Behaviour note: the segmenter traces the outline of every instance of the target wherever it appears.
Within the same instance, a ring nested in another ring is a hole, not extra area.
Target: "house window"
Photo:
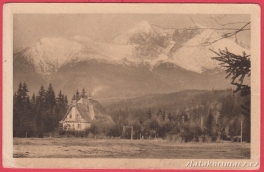
[[[78,129],[81,129],[81,124],[78,124]]]
[[[70,130],[71,129],[71,125],[67,124],[65,125],[64,126],[64,130]]]
[[[70,113],[69,118],[72,118],[72,115]]]

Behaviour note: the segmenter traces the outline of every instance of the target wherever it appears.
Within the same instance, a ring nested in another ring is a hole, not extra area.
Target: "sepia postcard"
[[[253,4],[204,4],[142,3],[138,4],[82,3],[63,4],[53,3],[10,3],[4,5],[3,34],[3,166],[7,168],[27,168],[132,169],[259,169],[260,164],[260,6]]]

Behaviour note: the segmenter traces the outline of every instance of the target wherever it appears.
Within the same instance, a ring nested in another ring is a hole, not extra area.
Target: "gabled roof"
[[[91,116],[89,112],[89,105],[92,105],[92,103],[88,100],[81,98],[77,103],[70,106],[70,107],[66,113],[63,119],[61,120],[64,121],[66,117],[73,107],[76,107],[77,111],[78,111],[84,121],[85,120],[86,122],[90,122],[92,121]],[[73,120],[69,120],[72,121],[79,121],[79,119],[71,119]]]
[[[114,124],[114,122],[110,116],[109,116],[104,108],[98,101],[94,100],[90,97],[86,98],[82,98],[75,103],[72,104],[68,110],[64,117],[60,122],[66,121],[65,120],[66,116],[67,116],[73,107],[77,107],[76,108],[79,113],[79,115],[83,118],[81,119],[72,119],[72,121],[81,121],[90,122],[93,120],[91,115],[89,111],[90,106],[88,105],[93,105],[94,117],[96,119],[100,118],[104,118],[107,121],[112,124]]]
[[[88,108],[85,104],[79,103],[77,103],[76,106],[77,109],[83,119],[87,122],[91,122],[92,121],[91,116],[89,112]]]

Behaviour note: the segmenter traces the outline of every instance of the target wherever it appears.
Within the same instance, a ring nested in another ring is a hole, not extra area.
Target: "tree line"
[[[231,139],[235,136],[239,136],[241,131],[240,124],[243,121],[243,140],[250,142],[250,120],[241,114],[241,96],[238,94],[234,94],[232,90],[214,90],[210,91],[203,91],[198,94],[190,93],[196,91],[186,91],[175,94],[171,94],[171,101],[175,96],[177,99],[170,103],[165,100],[167,102],[166,106],[158,106],[136,108],[136,106],[107,110],[114,121],[116,125],[109,125],[102,120],[96,120],[92,121],[91,127],[82,133],[71,133],[75,136],[81,135],[84,137],[90,133],[94,136],[101,136],[131,138],[131,129],[123,130],[123,126],[133,126],[133,139],[151,139],[158,138],[182,141],[186,142],[195,141],[213,141]],[[68,110],[68,103],[67,96],[61,92],[56,96],[51,83],[46,90],[43,85],[36,95],[29,97],[26,83],[20,83],[17,90],[14,94],[13,99],[14,104],[13,109],[13,137],[42,137],[46,134],[53,134],[59,131],[59,122]],[[78,100],[82,97],[87,97],[84,88],[80,94],[78,89],[72,99]],[[177,103],[183,96],[185,100],[183,104]],[[159,95],[158,100],[163,100]],[[130,103],[135,105],[138,103]]]
[[[73,95],[72,100],[76,100],[77,101],[81,99],[82,98],[88,98],[88,96],[91,96],[89,92],[89,95],[86,95],[86,90],[83,88],[80,94],[79,90],[76,90],[75,94]]]
[[[116,124],[115,128],[109,130],[113,136],[119,136],[125,138],[131,138],[131,130],[129,129],[124,131],[122,127],[125,126],[133,126],[133,139],[150,139],[159,138],[180,141],[186,142],[195,141],[200,141],[205,142],[209,141],[230,140],[234,140],[235,136],[240,136],[241,127],[240,125],[242,120],[243,124],[243,140],[249,142],[250,142],[250,121],[241,114],[240,100],[240,95],[234,95],[231,90],[227,95],[225,91],[215,90],[217,91],[208,91],[195,97],[191,96],[189,101],[187,100],[185,104],[177,105],[168,103],[168,106],[161,106],[158,108],[154,106],[147,108],[128,107],[121,109],[115,109],[109,112]],[[183,99],[180,96],[179,99]]]
[[[67,96],[60,91],[57,96],[56,96],[51,83],[46,90],[42,84],[36,96],[34,93],[31,97],[28,94],[29,91],[26,83],[20,83],[17,90],[13,96],[13,137],[43,137],[45,133],[53,133],[58,130],[58,124],[59,122],[65,114],[68,108],[68,103]]]

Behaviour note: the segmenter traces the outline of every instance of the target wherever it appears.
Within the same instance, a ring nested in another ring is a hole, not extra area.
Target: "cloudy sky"
[[[250,21],[250,15],[226,15],[222,14],[216,15],[205,15],[199,14],[195,15],[177,14],[117,14],[15,14],[14,17],[14,51],[30,45],[34,43],[36,40],[47,37],[58,37],[69,38],[77,35],[82,36],[89,37],[97,41],[107,41],[133,27],[142,20],[147,21],[151,24],[158,25],[162,27],[169,28],[169,27],[182,29],[183,28],[187,28],[195,24],[200,25],[203,27],[216,28],[240,28]],[[245,31],[237,36],[244,42],[250,42],[250,31]]]

